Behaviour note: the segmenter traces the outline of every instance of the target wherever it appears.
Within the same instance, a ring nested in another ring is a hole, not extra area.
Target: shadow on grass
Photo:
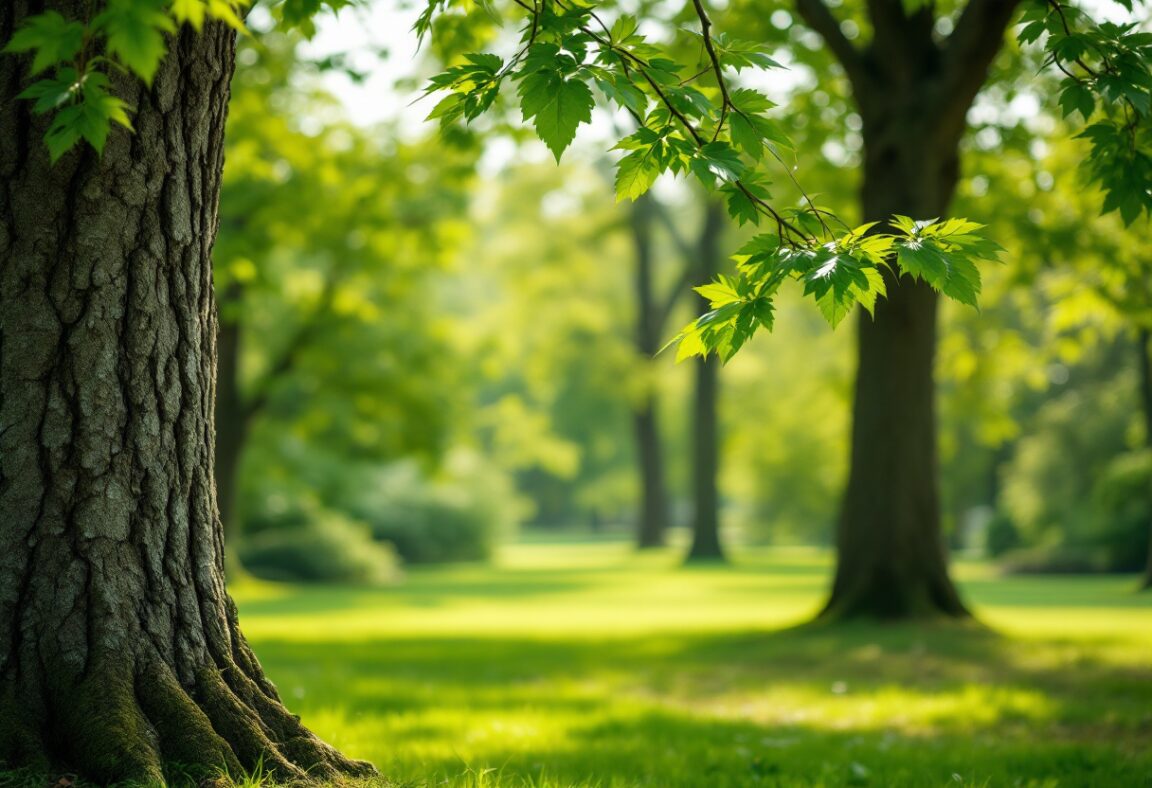
[[[965,785],[1152,786],[1152,666],[1115,665],[1082,641],[1019,642],[978,627],[845,626],[764,632],[650,635],[601,641],[557,638],[422,638],[338,643],[256,642],[258,654],[291,703],[308,720],[316,714],[356,739],[359,726],[368,751],[358,753],[401,775],[458,774],[461,761],[508,768],[523,779],[546,773],[566,785],[742,786],[747,785],[946,785],[958,774]]]

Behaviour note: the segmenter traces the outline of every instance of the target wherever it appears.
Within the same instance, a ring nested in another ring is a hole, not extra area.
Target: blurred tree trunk
[[[694,501],[691,547],[686,561],[725,561],[725,556],[719,533],[718,458],[718,394],[720,361],[714,357],[695,360],[695,395],[693,409],[692,485]],[[701,285],[710,282],[719,272],[721,258],[720,243],[726,220],[724,209],[720,204],[710,201],[706,204],[704,221],[698,243],[697,256],[697,280]]]
[[[854,399],[850,470],[837,531],[837,567],[831,595],[822,613],[823,618],[968,616],[948,573],[941,527],[936,441],[934,375],[937,297],[928,286],[887,275],[888,297],[877,303],[874,320],[862,313],[859,321],[857,382]],[[821,35],[844,68],[863,121],[864,167],[861,201],[863,221],[884,221],[896,213],[927,220],[946,215],[959,177],[959,143],[966,129],[966,115],[999,49],[1017,0],[969,0],[947,39],[937,43],[932,6],[907,14],[900,0],[873,0],[867,5],[874,37],[862,50],[846,38],[829,8],[820,0],[797,0],[797,8],[804,21]]]
[[[1138,372],[1140,380],[1141,398],[1145,430],[1145,444],[1147,449],[1152,450],[1152,330],[1146,327],[1141,327],[1138,331],[1137,343],[1138,361]],[[1147,568],[1142,587],[1147,590],[1152,588],[1152,543],[1150,547]]]
[[[243,571],[237,553],[237,546],[242,536],[238,502],[239,470],[254,422],[267,408],[275,386],[296,367],[300,355],[323,329],[323,318],[329,314],[336,290],[343,280],[346,268],[338,264],[327,276],[315,310],[299,324],[276,356],[252,385],[252,391],[246,395],[243,389],[240,372],[243,338],[242,326],[235,313],[243,308],[244,289],[234,282],[220,298],[219,328],[217,338],[217,381],[214,420],[216,439],[214,478],[217,491],[217,504],[225,540],[225,562],[228,576],[236,576]]]
[[[663,546],[668,519],[668,507],[663,450],[658,417],[658,398],[654,381],[646,374],[643,392],[633,414],[634,429],[641,486],[641,496],[637,527],[637,547],[645,549]],[[648,372],[651,367],[651,361],[659,349],[664,320],[654,296],[653,222],[655,205],[651,196],[645,195],[635,201],[629,216],[635,255],[635,294],[637,310],[636,343],[638,353]]]
[[[238,629],[235,607],[224,589],[222,537],[213,481],[213,417],[217,327],[209,255],[216,231],[224,125],[236,34],[219,24],[207,24],[201,34],[179,34],[149,90],[125,79],[117,87],[135,108],[135,135],[114,131],[102,156],[81,146],[51,166],[42,140],[50,120],[16,97],[26,83],[28,58],[0,57],[0,316],[0,612],[0,763],[45,769],[64,764],[92,781],[163,784],[162,764],[172,762],[202,773],[262,768],[282,780],[371,773],[371,766],[347,760],[308,732],[282,705]],[[0,40],[8,40],[23,18],[44,8],[40,1],[0,2]],[[49,5],[75,19],[88,13],[84,0],[59,0]]]
[[[240,387],[239,369],[241,345],[241,328],[238,320],[228,312],[239,306],[242,296],[241,285],[232,285],[220,298],[220,313],[217,350],[217,380],[214,422],[216,437],[214,476],[217,493],[217,502],[223,530],[227,573],[234,578],[241,570],[237,552],[240,529],[237,512],[238,471],[244,448],[247,442],[250,422]]]

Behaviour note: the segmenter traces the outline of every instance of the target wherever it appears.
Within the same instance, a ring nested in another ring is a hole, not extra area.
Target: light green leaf
[[[713,309],[741,300],[741,297],[727,280],[722,278],[709,284],[692,288],[693,290],[709,301]]]
[[[652,147],[637,150],[622,158],[618,164],[615,182],[616,202],[626,199],[634,200],[648,191],[659,175],[661,171]]]
[[[171,13],[178,23],[189,23],[197,31],[201,31],[207,12],[207,5],[205,0],[172,0]]]

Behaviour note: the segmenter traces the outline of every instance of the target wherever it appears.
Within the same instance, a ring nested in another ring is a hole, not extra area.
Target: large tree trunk
[[[26,80],[26,59],[0,58],[0,412],[0,689],[0,759],[5,765],[65,768],[100,782],[127,780],[160,783],[165,761],[204,771],[252,769],[261,764],[278,779],[369,773],[372,767],[345,758],[312,735],[284,708],[237,627],[236,609],[224,589],[222,533],[213,488],[213,397],[216,327],[209,254],[215,231],[226,105],[235,34],[212,23],[199,35],[182,33],[148,92],[123,80],[122,91],[136,106],[135,135],[114,132],[102,157],[78,148],[51,167],[42,141],[48,120],[32,115],[30,102],[14,99]],[[20,19],[44,5],[30,0],[0,2],[0,40],[8,40]],[[84,0],[50,3],[72,18],[85,15]]]
[[[641,550],[664,545],[668,516],[668,507],[662,442],[659,428],[658,407],[654,381],[645,378],[644,391],[633,413],[636,453],[641,485],[641,496],[637,527],[637,545]],[[654,268],[652,236],[653,205],[651,196],[643,196],[634,203],[630,217],[635,256],[635,292],[637,311],[636,344],[639,355],[648,366],[660,347],[661,319],[654,295]]]
[[[888,296],[877,303],[874,319],[862,312],[859,320],[857,377],[853,411],[850,475],[840,514],[837,539],[838,565],[832,592],[824,616],[912,617],[940,613],[953,617],[967,614],[949,577],[940,525],[933,368],[936,339],[937,295],[927,285],[887,275]],[[956,182],[957,151],[924,145],[924,129],[917,121],[914,101],[906,113],[888,113],[882,124],[865,125],[865,166],[862,196],[864,221],[881,221],[897,213],[923,219],[944,216]]]
[[[881,618],[962,617],[969,615],[948,575],[940,522],[933,369],[936,334],[937,296],[925,285],[887,275],[888,296],[877,303],[874,320],[862,314],[859,322],[857,383],[854,400],[850,474],[838,524],[836,575],[822,618],[877,617]],[[862,118],[865,162],[861,197],[863,221],[884,221],[899,213],[923,220],[945,216],[959,176],[958,146],[966,127],[966,115],[999,49],[1018,0],[968,0],[948,38],[938,40],[932,6],[908,13],[899,0],[870,0],[867,11],[873,28],[873,39],[862,49],[848,39],[823,0],[797,0],[798,13],[822,36],[844,69]]]
[[[694,500],[691,547],[687,557],[688,562],[717,562],[726,560],[719,533],[718,452],[718,397],[720,361],[713,356],[695,361],[695,396],[693,406],[692,484]],[[698,281],[703,284],[711,281],[719,271],[721,254],[719,246],[725,219],[723,208],[718,203],[710,202],[706,205],[704,222],[698,244]]]

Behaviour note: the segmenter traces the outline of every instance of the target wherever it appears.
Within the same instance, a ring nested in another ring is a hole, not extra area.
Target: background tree
[[[692,476],[693,512],[691,524],[692,539],[687,558],[687,562],[724,561],[725,555],[720,536],[720,506],[718,480],[720,443],[719,428],[719,381],[720,363],[718,358],[705,356],[694,361],[694,394],[691,419],[692,431]],[[726,223],[722,206],[714,201],[705,202],[702,222],[696,245],[696,282],[709,283],[718,275],[720,267],[722,234]]]
[[[221,231],[216,247],[215,283],[220,296],[216,472],[218,502],[228,544],[239,540],[237,495],[242,457],[259,419],[270,420],[262,432],[264,441],[293,439],[358,461],[441,456],[466,393],[446,359],[455,355],[437,299],[429,296],[455,257],[455,248],[466,236],[461,219],[473,159],[466,146],[396,142],[393,130],[367,131],[342,120],[331,98],[314,86],[322,67],[294,55],[300,37],[264,31],[259,46],[247,42],[239,52],[246,65],[233,80],[221,205]],[[301,129],[301,122],[322,112],[329,120],[319,131]]]

